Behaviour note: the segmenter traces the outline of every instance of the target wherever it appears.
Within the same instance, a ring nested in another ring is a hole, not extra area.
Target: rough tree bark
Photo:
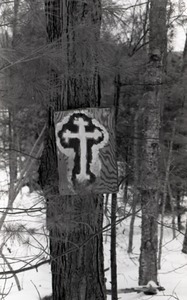
[[[102,195],[60,196],[58,190],[58,178],[54,126],[53,117],[54,111],[58,111],[68,109],[99,106],[100,102],[100,82],[98,70],[98,42],[100,34],[101,14],[101,4],[100,0],[77,1],[72,0],[46,0],[45,4],[47,25],[47,32],[51,50],[56,55],[51,58],[52,64],[50,74],[50,102],[49,109],[48,126],[46,134],[45,144],[40,167],[40,180],[47,202],[47,224],[50,234],[50,246],[53,294],[53,300],[105,300],[105,292],[102,235],[103,199]]]
[[[162,80],[162,64],[166,48],[167,35],[166,34],[166,8],[167,0],[152,0],[150,3],[150,15],[149,20],[150,24],[149,47],[149,61],[147,65],[147,70],[145,76],[145,92],[142,100],[144,103],[144,114],[143,118],[144,132],[144,139],[141,175],[142,177],[140,189],[142,212],[142,227],[141,248],[139,274],[139,285],[146,285],[151,279],[157,283],[157,249],[158,237],[157,228],[158,206],[159,176],[158,164],[159,160],[159,141],[160,119],[160,88]]]

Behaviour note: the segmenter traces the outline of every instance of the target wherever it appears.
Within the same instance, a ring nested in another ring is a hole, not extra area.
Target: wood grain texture
[[[72,174],[75,160],[75,154],[73,154],[74,151],[70,148],[68,149],[68,153],[67,155],[62,152],[59,146],[59,141],[57,142],[58,156],[59,184],[59,190],[61,195],[69,195],[85,193],[92,193],[96,194],[109,193],[115,193],[118,189],[118,179],[117,172],[116,153],[115,136],[114,107],[110,108],[94,108],[80,109],[65,111],[56,112],[54,118],[56,130],[56,142],[58,139],[58,135],[57,131],[62,127],[61,123],[69,116],[76,114],[81,114],[85,115],[90,118],[94,122],[104,127],[108,134],[108,140],[103,148],[99,149],[98,158],[97,158],[100,162],[100,171],[95,178],[93,182],[86,180],[80,183],[73,182],[72,178]]]

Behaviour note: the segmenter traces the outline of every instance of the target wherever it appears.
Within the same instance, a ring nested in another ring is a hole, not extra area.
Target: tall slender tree
[[[183,107],[183,115],[184,115],[186,108],[187,104],[186,93],[186,84],[187,68],[187,36],[186,34],[185,48],[184,46],[183,57],[183,63],[182,74],[182,78],[184,89],[183,93],[184,97],[183,100],[184,98],[183,102],[184,100]],[[187,219],[186,221],[186,225],[184,238],[183,243],[182,252],[186,254],[187,254]]]
[[[149,61],[147,65],[147,69],[145,75],[145,90],[143,98],[144,110],[143,124],[144,126],[144,142],[142,154],[142,180],[140,189],[142,208],[142,228],[141,249],[139,275],[139,284],[147,284],[149,280],[153,280],[157,283],[157,248],[158,238],[157,227],[159,183],[159,141],[160,119],[160,107],[161,97],[160,92],[162,80],[162,67],[164,58],[167,48],[166,14],[167,0],[150,0],[150,8],[149,25],[150,29],[149,36]]]
[[[76,1],[72,0],[57,0],[51,1],[46,0],[45,3],[48,41],[50,45],[51,53],[51,67],[49,72],[50,80],[48,119],[48,127],[46,133],[45,145],[41,161],[40,170],[40,181],[45,195],[48,202],[47,209],[47,223],[50,234],[50,244],[52,279],[53,300],[62,300],[79,299],[86,300],[105,299],[104,270],[103,263],[102,228],[103,199],[101,195],[92,195],[60,196],[58,190],[58,177],[54,125],[53,116],[55,111],[68,109],[99,106],[100,102],[100,80],[98,70],[98,43],[100,35],[101,15],[101,0]]]
[[[9,189],[9,205],[11,206],[13,202],[13,193],[14,187],[17,177],[17,154],[15,150],[17,146],[17,135],[15,127],[15,116],[16,110],[15,106],[10,106],[9,109],[9,149],[10,147],[9,154],[9,172],[10,176]],[[19,0],[14,0],[13,9],[13,14],[12,35],[12,49],[14,49],[16,41],[18,17],[19,4]],[[10,89],[14,86],[15,76],[11,69],[10,71],[9,69],[9,84],[11,88]]]

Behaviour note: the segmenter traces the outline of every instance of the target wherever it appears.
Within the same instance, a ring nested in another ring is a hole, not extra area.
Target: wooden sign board
[[[58,156],[59,186],[60,195],[70,195],[82,193],[94,193],[98,194],[107,193],[115,193],[118,189],[116,156],[115,143],[115,136],[114,131],[115,127],[114,120],[114,108],[88,108],[84,109],[80,109],[56,112],[54,117],[55,125],[56,142],[57,146]]]

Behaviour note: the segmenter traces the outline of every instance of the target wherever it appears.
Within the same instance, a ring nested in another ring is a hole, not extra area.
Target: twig
[[[34,286],[38,294],[39,298],[39,300],[42,300],[41,296],[37,287],[32,280],[30,280],[31,282]]]
[[[3,253],[1,249],[0,252],[0,253],[6,265],[7,265],[11,272],[14,272],[14,271],[11,265]],[[17,286],[19,292],[21,290],[21,286],[18,278],[16,274],[17,273],[13,273],[15,274],[13,275]]]

